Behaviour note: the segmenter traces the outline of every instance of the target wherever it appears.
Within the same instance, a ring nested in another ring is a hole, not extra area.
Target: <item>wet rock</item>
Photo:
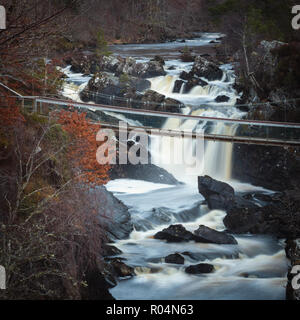
[[[153,164],[149,163],[150,164],[140,164],[134,165],[130,164],[124,165],[112,165],[110,172],[110,178],[113,179],[125,178],[139,180],[149,181],[149,182],[166,184],[175,185],[179,184],[179,181],[171,174],[164,169]]]
[[[143,78],[149,78],[154,77],[167,75],[161,63],[157,61],[150,61],[146,63],[137,63],[136,66],[136,71],[132,73],[135,77],[136,76]]]
[[[223,76],[223,71],[214,63],[207,60],[203,57],[198,55],[195,59],[194,66],[193,64],[192,72],[199,77],[203,77],[209,80],[210,81],[217,80],[221,80]]]
[[[260,206],[251,206],[253,207],[245,206],[239,207],[238,205],[231,208],[227,211],[227,214],[223,221],[226,228],[232,232],[237,233],[267,234],[282,238],[294,239],[300,237],[300,214],[299,210],[300,204],[300,198],[298,189],[291,191],[287,191],[281,196],[276,195],[271,203],[262,207]]]
[[[202,263],[201,264],[193,265],[190,266],[185,269],[185,272],[189,274],[205,274],[210,273],[214,271],[214,266],[210,264]]]
[[[142,101],[151,101],[161,103],[164,101],[165,97],[165,96],[153,90],[150,90],[146,91],[143,97]]]
[[[101,210],[99,213],[99,220],[103,227],[109,239],[113,240],[118,239],[126,239],[133,230],[133,226],[130,215],[126,206],[111,193],[106,190],[104,186],[99,186],[90,190],[91,201],[100,201],[100,199],[105,199],[105,201],[102,201]],[[104,220],[102,216],[103,212],[108,213],[114,212],[110,217],[109,214]]]
[[[156,61],[160,63],[161,65],[165,65],[165,61],[164,61],[163,57],[157,55],[152,59],[149,61]]]
[[[168,70],[176,70],[176,66],[171,66],[166,69]]]
[[[171,254],[166,257],[165,258],[165,262],[167,263],[180,264],[184,264],[184,256],[183,258],[180,254],[176,253],[175,254]]]
[[[167,240],[167,242],[184,242],[194,240],[194,235],[190,232],[185,229],[181,224],[177,224],[179,225],[172,225],[155,234],[154,237],[156,239],[163,240]]]
[[[230,99],[228,96],[222,95],[220,96],[219,96],[215,98],[215,102],[219,103],[224,102],[228,102]]]
[[[234,168],[233,177],[241,181],[245,181],[254,185],[258,185],[271,190],[280,191],[290,190],[300,185],[300,148],[286,148],[266,146],[239,144],[235,144],[233,152]],[[237,135],[240,133],[237,130]]]
[[[198,177],[198,187],[199,193],[201,193],[204,197],[207,202],[210,209],[215,209],[226,210],[230,208],[234,205],[235,200],[235,196],[234,189],[229,185],[223,182],[215,180],[208,176]]]
[[[111,260],[110,263],[113,268],[114,272],[117,276],[118,277],[125,277],[132,276],[136,273],[134,273],[134,268],[131,267],[125,264],[121,259],[117,258]]]
[[[118,255],[122,253],[123,252],[116,247],[110,244],[105,244],[103,247],[103,256],[108,257],[106,256],[111,256]]]
[[[177,100],[170,98],[166,98],[164,102],[164,106],[161,107],[162,111],[174,113],[181,113],[181,108],[185,106],[180,102]]]
[[[186,71],[182,71],[180,74],[180,79],[187,80],[189,80],[193,78],[193,73],[189,72],[188,74]]]
[[[174,93],[179,93],[183,84],[184,84],[184,81],[180,80],[176,80],[174,85],[173,92]]]
[[[198,261],[213,260],[217,258],[234,259],[238,259],[239,255],[239,253],[238,249],[230,253],[226,253],[223,251],[222,250],[218,251],[215,250],[213,251],[202,253],[204,252],[190,252],[186,251],[181,253],[181,254],[186,256],[192,259],[193,260]]]
[[[205,238],[192,233],[192,232],[186,230],[181,224],[176,224],[178,225],[172,225],[155,234],[153,238],[161,240],[165,240],[168,242],[184,242],[193,241],[201,243],[215,243]]]
[[[198,226],[200,227],[193,233],[197,236],[205,239],[209,242],[217,244],[230,244],[234,245],[238,244],[234,237],[230,235],[225,232],[220,232],[212,229],[203,225]]]
[[[196,86],[202,86],[202,87],[207,85],[209,84],[205,81],[195,77],[194,77],[190,79],[189,79],[185,85],[183,93],[189,93],[193,87],[194,88]]]

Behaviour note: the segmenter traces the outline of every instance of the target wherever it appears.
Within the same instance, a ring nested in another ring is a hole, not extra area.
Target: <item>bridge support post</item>
[[[33,112],[36,113],[37,113],[37,102],[36,97],[33,101]]]

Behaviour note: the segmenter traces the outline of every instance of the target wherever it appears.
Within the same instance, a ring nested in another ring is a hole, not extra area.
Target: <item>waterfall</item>
[[[171,98],[178,100],[184,103],[188,106],[187,114],[199,116],[226,118],[240,118],[242,114],[234,106],[238,95],[232,87],[234,81],[232,73],[224,71],[222,80],[216,81],[211,81],[205,86],[195,86],[188,94],[183,94],[184,83],[179,93],[173,93],[175,81],[179,79],[178,75],[168,75],[151,79],[151,89]],[[231,180],[232,168],[232,160],[233,144],[229,143],[210,141],[206,141],[204,156],[202,156],[203,166],[203,172],[200,172],[196,175],[201,175],[206,174],[220,180],[227,181]],[[157,164],[173,174],[178,179],[184,182],[194,184],[196,180],[196,176],[192,177],[185,174],[185,164],[177,165],[171,161],[167,162],[171,154],[180,159],[180,155],[176,154],[178,149],[178,145],[182,144],[182,139],[175,137],[158,137],[151,140],[151,150],[153,157],[153,162]],[[169,118],[162,128],[166,130],[187,130],[195,132],[201,128],[207,133],[234,136],[238,126],[218,122],[214,124],[207,122],[200,123],[194,120],[182,120]],[[186,142],[183,151],[195,158],[195,143],[191,143]],[[215,98],[221,95],[225,95],[229,97],[229,101],[222,104],[215,103]]]

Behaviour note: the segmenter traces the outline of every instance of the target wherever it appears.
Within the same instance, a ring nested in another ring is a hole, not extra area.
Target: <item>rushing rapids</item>
[[[234,235],[238,245],[225,245],[193,242],[169,243],[154,238],[155,234],[170,225],[180,223],[189,231],[195,231],[201,224],[219,231],[225,230],[223,222],[226,212],[219,210],[210,210],[203,202],[204,198],[199,194],[197,187],[197,176],[188,176],[185,171],[185,165],[163,164],[163,159],[179,141],[174,136],[172,143],[166,137],[152,138],[150,151],[153,160],[184,183],[179,185],[165,185],[126,179],[118,179],[109,182],[105,187],[128,207],[135,229],[127,240],[118,240],[114,245],[122,251],[121,257],[126,259],[125,263],[134,268],[136,276],[129,278],[123,278],[110,292],[117,299],[284,299],[287,268],[287,262],[282,244],[272,237],[266,236]],[[182,102],[187,107],[182,111],[187,114],[215,117],[239,118],[243,116],[242,112],[235,108],[237,94],[233,87],[235,75],[231,65],[222,65],[223,75],[221,80],[210,81],[204,79],[208,85],[197,85],[187,93],[183,93],[185,84],[181,85],[179,92],[174,92],[175,84],[181,72],[191,70],[193,63],[184,63],[174,58],[174,48],[178,49],[176,44],[155,44],[114,47],[118,54],[133,55],[142,61],[162,50],[163,54],[170,59],[166,61],[165,69],[168,75],[149,79],[152,90]],[[232,180],[232,171],[234,167],[232,161],[233,144],[210,141],[205,143],[203,170],[198,175],[206,174],[230,184],[240,194],[253,191],[267,194],[273,191]],[[180,121],[175,119],[169,119],[163,125],[163,129],[172,129],[205,130],[210,133],[224,134],[229,132],[233,135],[237,128],[233,125],[218,124],[214,125],[208,122],[199,124],[193,120]],[[184,272],[186,267],[205,262],[214,266],[214,273],[195,275]],[[184,264],[165,263],[165,257],[178,252],[184,259]],[[204,39],[187,43],[194,46],[207,45],[210,40],[220,35],[205,35]],[[79,82],[76,75],[71,75],[81,90],[88,79]],[[217,103],[216,98],[223,95],[229,98],[227,102]],[[65,87],[65,95],[75,97]],[[191,142],[187,147],[194,149],[195,145]],[[130,123],[135,120],[127,119]]]

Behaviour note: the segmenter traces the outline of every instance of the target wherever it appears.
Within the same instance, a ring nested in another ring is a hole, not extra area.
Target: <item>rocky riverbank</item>
[[[169,241],[188,241],[192,240],[213,243],[224,243],[224,237],[228,243],[233,244],[235,240],[228,232],[239,234],[249,233],[254,234],[271,235],[280,239],[287,239],[289,243],[300,237],[298,225],[300,221],[298,192],[300,163],[298,155],[298,149],[241,145],[235,145],[234,154],[233,176],[239,180],[252,183],[279,192],[272,195],[261,193],[235,194],[233,188],[226,184],[217,181],[209,177],[199,178],[199,191],[205,198],[210,210],[218,209],[228,212],[224,220],[227,232],[222,234],[205,226],[199,226],[199,234],[193,234],[176,225],[170,226],[170,230],[163,230],[155,237]],[[71,70],[85,74],[94,74],[87,86],[80,94],[82,100],[105,104],[112,104],[110,96],[114,96],[121,99],[115,101],[117,105],[127,107],[130,100],[130,107],[176,112],[180,112],[181,103],[149,89],[151,84],[146,78],[165,75],[165,63],[162,58],[156,57],[148,62],[138,62],[134,59],[111,56],[100,59],[84,55],[67,62],[72,66]],[[194,87],[198,85],[203,86],[207,84],[202,78],[206,78],[210,81],[222,79],[223,73],[214,57],[194,56],[193,61],[193,66],[190,72],[182,72],[173,89],[175,93],[181,91],[183,86],[183,92],[187,93]],[[134,179],[140,179],[160,183],[174,184],[178,182],[161,168],[151,165],[137,166],[114,166],[110,174],[116,178],[122,177]],[[116,284],[119,277],[130,277],[135,274],[135,270],[119,257],[120,252],[112,246],[108,246],[107,252],[105,277],[112,286]],[[117,226],[111,224],[109,233],[110,239],[122,239],[130,234],[130,228],[120,233]],[[172,254],[164,258],[166,262],[181,264],[188,252]],[[213,266],[200,266],[187,267],[186,273],[213,272]],[[241,102],[249,102],[255,100],[252,90],[246,90],[237,80],[236,90],[245,90],[247,97],[243,96]],[[295,246],[287,246],[288,258],[297,256]],[[263,111],[256,106],[248,112],[249,119]],[[91,117],[111,117],[97,111],[91,112]],[[125,217],[129,219],[124,225],[132,226],[128,214],[121,214],[120,221]],[[219,97],[218,102],[226,101],[225,97]],[[124,213],[127,208],[114,204],[122,207],[119,211]],[[269,117],[272,121],[274,113],[270,112]],[[202,240],[204,232],[207,240]],[[296,297],[289,293],[287,297]],[[167,109],[169,105],[173,105],[171,109]]]

